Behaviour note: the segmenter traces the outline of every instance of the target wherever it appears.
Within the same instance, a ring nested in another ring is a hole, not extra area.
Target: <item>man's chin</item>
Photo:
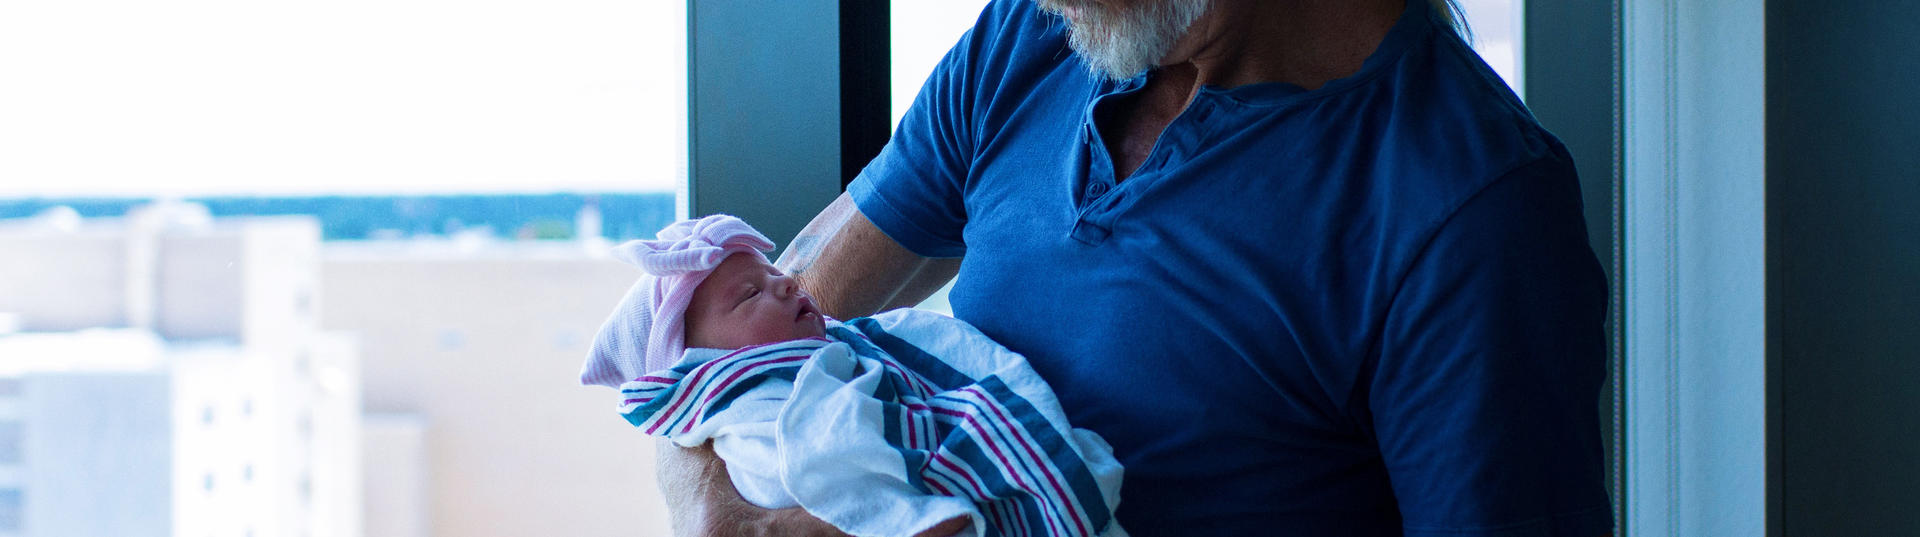
[[[1036,0],[1035,5],[1044,12],[1071,17],[1070,13],[1076,15],[1079,11],[1079,6],[1058,0]]]
[[[1120,81],[1132,78],[1141,72],[1158,65],[1152,62],[1142,61],[1147,55],[1136,54],[1131,57],[1123,57],[1105,50],[1085,50],[1076,47],[1075,52],[1091,71],[1096,75],[1103,76],[1115,81]]]
[[[1069,45],[1094,74],[1117,80],[1129,79],[1154,66],[1168,63],[1180,38],[1208,7],[1207,0],[1175,0],[1170,6],[1173,12],[1155,12],[1112,10],[1104,6],[1083,6],[1049,2],[1050,10],[1063,16],[1069,31]]]

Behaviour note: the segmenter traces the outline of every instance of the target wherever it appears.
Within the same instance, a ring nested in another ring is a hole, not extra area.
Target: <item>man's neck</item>
[[[1286,82],[1311,90],[1357,72],[1396,22],[1406,3],[1431,0],[1216,0],[1213,8],[1194,23],[1164,64],[1166,70],[1192,76],[1193,84],[1189,97],[1201,84],[1228,87],[1267,82]]]

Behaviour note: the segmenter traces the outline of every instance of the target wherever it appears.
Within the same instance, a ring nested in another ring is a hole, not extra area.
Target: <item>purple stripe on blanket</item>
[[[729,364],[729,358],[751,351],[759,351],[761,347],[746,347],[715,360],[707,362],[698,367],[689,375],[679,381],[698,388],[705,377],[721,364]],[[665,417],[674,415],[681,404],[687,401],[687,397],[681,397],[677,393],[674,401],[665,411],[655,416]],[[650,435],[656,434],[661,425],[670,421],[666,419],[660,419],[645,432]],[[689,421],[686,428],[690,430],[694,421]],[[810,355],[811,350],[807,350],[807,355]],[[682,393],[693,393],[690,391]]]
[[[984,439],[988,430],[988,425],[982,424],[973,414],[944,408],[933,408],[934,412],[959,418],[979,431],[973,436]],[[981,444],[989,448],[1002,467],[1010,470],[1024,467],[1028,465],[1015,466],[1007,454],[1002,451],[998,442],[982,441]],[[1066,522],[1055,514],[1045,518],[1049,523],[1049,530],[1059,529],[1062,534],[1073,534],[1072,529],[1065,527]],[[1022,489],[1033,490],[1038,488],[1039,482],[1031,484],[1025,483],[1030,477],[1023,479],[1024,472],[1011,471],[1007,473],[1013,477],[1017,486]],[[1078,527],[1084,528],[1085,524],[1079,520],[1076,512],[1072,515]],[[1062,493],[1055,482],[1056,493]],[[1069,506],[1064,506],[1070,513],[1073,511]],[[1013,456],[1018,459],[1018,452]]]
[[[743,376],[764,369],[782,364],[806,360],[811,357],[811,351],[801,354],[776,358],[753,363],[737,370],[727,378],[719,382],[717,386],[707,389],[707,396],[700,401],[699,407],[691,411],[696,418],[687,422],[680,432],[684,434],[690,431],[694,425],[700,421],[699,417],[704,417],[713,400],[728,389]]]
[[[1052,465],[1039,455],[1017,427],[1008,426],[1013,432],[1012,436],[1027,453],[1029,460],[1034,461],[1048,481],[1052,491],[1057,494],[1062,506],[1073,519],[1077,528],[1089,534],[1093,534],[1091,526],[1081,518],[1073,498],[1061,485]],[[986,404],[987,409],[994,412],[994,417],[1004,424],[1015,423],[1002,412],[998,404]],[[984,401],[993,401],[976,387],[969,387],[961,391],[972,394]]]

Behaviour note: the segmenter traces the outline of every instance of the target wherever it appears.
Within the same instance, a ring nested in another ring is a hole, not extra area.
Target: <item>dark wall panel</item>
[[[1777,428],[1772,448],[1778,450],[1777,503],[1783,535],[1920,535],[1920,382],[1920,147],[1920,6],[1917,2],[1834,2],[1830,0],[1772,0],[1767,7],[1767,113],[1769,305]]]
[[[839,194],[842,175],[842,100],[839,2],[835,0],[690,0],[689,5],[688,134],[691,214],[729,213],[742,217],[782,246]]]

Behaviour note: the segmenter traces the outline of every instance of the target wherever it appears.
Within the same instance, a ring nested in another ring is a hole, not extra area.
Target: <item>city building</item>
[[[617,414],[617,395],[610,389],[579,386],[577,374],[600,324],[638,276],[638,270],[605,256],[604,241],[501,241],[471,235],[440,239],[328,242],[323,248],[322,281],[323,327],[356,334],[367,365],[363,381],[367,417],[368,537],[567,535],[581,537],[642,537],[669,534],[665,508],[654,483],[652,439],[635,430]],[[580,217],[590,229],[595,214]],[[423,503],[426,514],[405,506]]]
[[[0,224],[0,335],[0,535],[43,537],[115,536],[358,537],[361,533],[360,359],[352,336],[321,330],[318,321],[319,226],[310,217],[214,220],[199,206],[161,203],[132,212],[126,218],[83,220],[66,210]]]

